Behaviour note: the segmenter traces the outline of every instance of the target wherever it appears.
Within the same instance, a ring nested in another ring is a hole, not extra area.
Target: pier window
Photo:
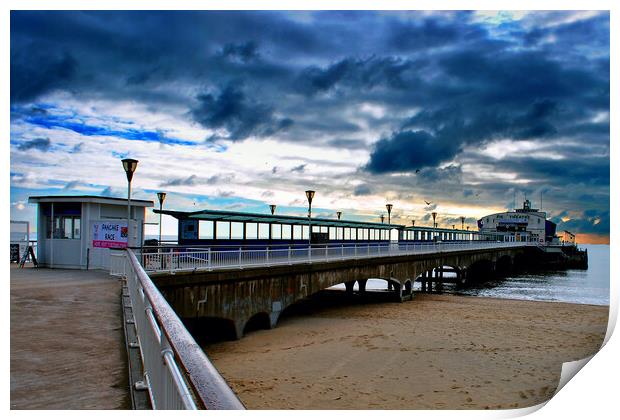
[[[199,220],[199,239],[213,239],[213,223],[215,222],[208,220]]]
[[[346,227],[348,228],[344,228],[344,240],[350,240],[351,238],[350,228]]]
[[[46,237],[50,239],[53,230],[53,239],[81,239],[81,218],[78,216],[55,216],[53,222],[51,218],[48,218]]]
[[[293,239],[296,240],[301,240],[302,238],[302,226],[300,225],[294,225],[293,228]]]
[[[336,239],[336,228],[334,227],[329,227],[329,240],[332,240]]]
[[[258,238],[258,228],[257,223],[246,223],[246,239],[250,239],[254,240]]]
[[[351,238],[349,239],[353,240],[357,240],[357,228],[351,228]]]
[[[230,222],[218,221],[216,223],[216,239],[224,239],[222,240],[230,239]]]
[[[276,239],[278,240],[282,239],[282,225],[278,224],[272,224],[272,239]]]
[[[290,240],[291,238],[291,225],[285,224],[286,225],[282,225],[282,239]]]
[[[307,240],[309,237],[309,226],[305,225],[303,226],[302,227],[302,238],[303,240]]]
[[[260,223],[258,228],[259,232],[259,234],[258,235],[259,239],[269,239],[269,224],[261,223]]]
[[[243,223],[241,222],[231,222],[231,239],[243,239]]]

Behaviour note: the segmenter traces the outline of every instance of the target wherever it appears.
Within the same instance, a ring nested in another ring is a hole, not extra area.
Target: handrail
[[[148,305],[145,310],[147,319],[152,315],[161,333],[161,346],[163,350],[154,353],[163,360],[174,386],[177,387],[178,396],[183,402],[183,408],[230,409],[244,409],[243,405],[184,326],[182,322],[141,266],[133,251],[128,249],[126,255],[129,265],[137,281],[137,285],[143,294]],[[147,380],[152,399],[157,394],[162,401],[154,401],[157,408],[180,408],[175,406],[171,407],[167,406],[168,400],[162,394],[166,390],[155,390],[150,388],[158,385],[151,380],[150,375],[160,376],[161,372],[146,372],[149,376]],[[143,355],[153,353],[155,349],[142,347],[152,345],[147,337],[142,340],[146,332],[137,330]],[[192,393],[182,389],[184,386],[190,386]],[[141,317],[145,315],[133,312],[135,317]],[[125,272],[129,281],[129,273]],[[177,366],[170,365],[173,361]],[[135,325],[138,329],[138,319]],[[132,308],[134,304],[132,295]]]
[[[143,266],[147,272],[171,272],[193,271],[198,269],[215,270],[237,268],[267,266],[286,265],[356,259],[386,256],[399,256],[499,248],[512,248],[537,245],[525,242],[465,241],[463,242],[410,243],[351,244],[338,246],[328,245],[321,247],[315,245],[302,247],[295,245],[274,247],[268,246],[257,249],[244,249],[240,247],[221,249],[217,246],[205,248],[193,248],[189,250],[170,249],[158,252],[142,252],[141,257]]]

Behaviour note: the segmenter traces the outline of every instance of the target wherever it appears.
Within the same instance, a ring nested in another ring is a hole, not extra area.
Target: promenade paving
[[[121,286],[119,280],[102,271],[95,271],[30,268],[19,269],[15,264],[11,264],[10,275],[10,409],[131,409],[120,300]]]

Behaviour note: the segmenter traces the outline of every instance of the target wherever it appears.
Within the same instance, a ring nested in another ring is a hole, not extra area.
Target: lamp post
[[[436,232],[435,230],[437,226],[436,225],[436,220],[437,212],[432,212],[433,222],[433,241],[436,241]]]
[[[412,224],[412,227],[415,227],[415,219],[413,219],[411,220]]]
[[[389,227],[388,234],[388,243],[391,239],[391,227],[390,229],[391,223],[391,211],[393,207],[393,205],[391,204],[386,204],[386,208],[388,212],[388,223]]]
[[[275,214],[276,206],[275,204],[270,204],[272,205],[269,205],[271,213],[271,215],[274,215]]]
[[[342,212],[341,211],[337,211],[336,213],[337,215],[337,219],[340,220],[342,215]]]
[[[125,170],[128,183],[127,213],[127,246],[129,246],[130,234],[130,208],[131,188],[131,183],[133,176],[138,164],[138,160],[132,159],[123,159],[122,162],[124,170]]]
[[[309,249],[310,251],[311,243],[311,236],[312,232],[311,223],[311,217],[312,201],[316,191],[310,190],[305,191],[305,192],[308,202],[309,207],[308,208],[309,229],[309,237],[308,239]]]
[[[381,223],[384,223],[384,218],[386,217],[382,214],[381,213],[380,220],[381,218]]]
[[[465,217],[463,216],[460,217],[462,224],[462,229],[460,230],[464,230],[464,225]]]
[[[161,246],[162,236],[162,214],[163,204],[165,200],[166,196],[166,192],[158,192],[157,195],[160,207],[159,220],[159,243],[158,241],[159,246]]]

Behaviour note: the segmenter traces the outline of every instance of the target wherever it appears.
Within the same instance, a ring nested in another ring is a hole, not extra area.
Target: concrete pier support
[[[442,265],[435,274],[438,276],[438,280],[436,283],[436,289],[437,293],[442,293],[443,291],[443,286],[444,270]]]
[[[363,279],[365,280],[358,280],[358,289],[360,293],[362,293],[366,292],[366,289],[367,279]]]
[[[350,282],[345,282],[345,286],[347,294],[353,294],[354,287],[355,281],[348,281]]]

